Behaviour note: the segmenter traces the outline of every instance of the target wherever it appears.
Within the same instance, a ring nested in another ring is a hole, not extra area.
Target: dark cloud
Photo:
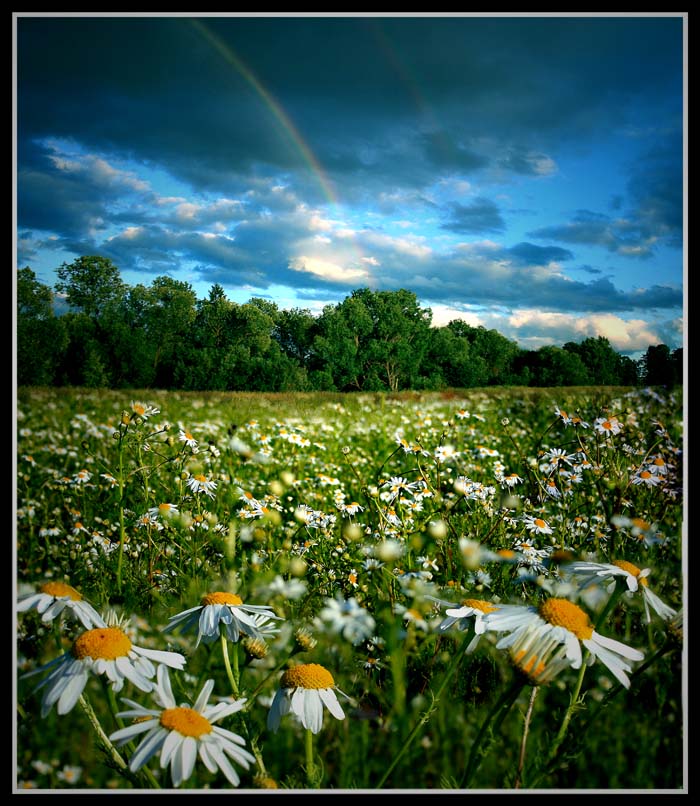
[[[449,218],[440,226],[444,229],[452,232],[469,234],[474,233],[498,232],[506,229],[506,224],[497,206],[487,198],[479,197],[466,205],[455,202],[449,204],[447,212]]]
[[[527,265],[544,265],[554,261],[561,262],[573,259],[573,253],[560,247],[552,246],[542,247],[526,242],[521,242],[512,247],[504,250],[511,258],[520,263]]]

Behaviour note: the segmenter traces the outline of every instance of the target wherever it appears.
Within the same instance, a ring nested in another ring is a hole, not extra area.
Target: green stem
[[[517,674],[509,688],[505,690],[485,719],[476,738],[472,744],[468,761],[460,783],[460,789],[466,789],[479,765],[487,755],[493,743],[496,734],[511,707],[528,681],[524,675]]]
[[[103,729],[89,701],[85,695],[79,696],[79,702],[83,710],[86,714],[106,751],[118,768],[124,771],[128,768],[126,763],[112,743]]]
[[[225,634],[222,632],[220,636],[221,641],[222,653],[227,675],[229,680],[234,697],[238,700],[239,694],[238,657],[237,646],[234,647],[233,660],[234,670],[232,667],[228,650],[228,643]]]
[[[427,711],[423,712],[389,766],[375,788],[381,789],[402,757],[418,734],[423,726],[427,723],[437,707],[440,697],[462,658],[467,646],[475,634],[471,624],[458,650],[452,658],[436,691],[432,696],[432,702]]]
[[[525,718],[517,771],[514,785],[514,789],[518,789],[521,787],[523,767],[524,768],[526,748],[528,734],[536,697],[539,690],[539,686],[533,686],[528,707]]]
[[[316,776],[316,772],[313,757],[313,733],[309,728],[305,728],[305,753],[306,773],[307,783],[309,788],[313,789],[317,787],[318,783]]]

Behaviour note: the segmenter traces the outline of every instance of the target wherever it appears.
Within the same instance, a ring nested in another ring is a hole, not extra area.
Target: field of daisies
[[[232,790],[271,794],[294,790],[683,790],[686,780],[683,404],[682,390],[584,388],[471,390],[463,392],[391,395],[192,393],[20,388],[17,393],[15,512],[15,790]]]

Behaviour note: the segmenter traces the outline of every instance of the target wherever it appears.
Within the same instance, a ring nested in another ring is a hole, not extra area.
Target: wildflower
[[[566,657],[566,646],[561,644],[553,635],[542,637],[536,629],[524,629],[508,647],[511,662],[527,679],[530,685],[535,686],[547,684],[557,675],[569,666],[569,662]]]
[[[528,531],[538,534],[552,534],[553,532],[552,528],[541,518],[528,515],[523,516],[523,522]]]
[[[530,652],[541,655],[550,653],[552,640],[565,647],[565,658],[572,669],[579,669],[582,664],[581,644],[587,649],[593,660],[599,659],[625,688],[629,688],[630,682],[626,674],[631,668],[627,661],[638,661],[644,658],[643,653],[620,642],[597,633],[585,611],[566,599],[551,597],[538,606],[500,605],[498,609],[485,617],[487,629],[509,633],[496,644],[497,649],[509,648],[525,637],[524,632],[528,631],[527,644]]]
[[[42,621],[46,623],[52,621],[64,611],[74,617],[87,629],[106,626],[105,622],[93,607],[82,596],[76,589],[65,583],[54,581],[50,581],[39,586],[36,592],[25,594],[20,597],[17,604],[17,612],[25,612],[35,608],[42,616]]]
[[[167,668],[159,667],[154,693],[156,708],[146,708],[126,698],[121,698],[130,708],[117,714],[121,718],[134,718],[132,724],[111,734],[109,739],[120,746],[145,733],[130,760],[129,767],[132,772],[138,772],[156,753],[160,753],[160,768],[169,767],[173,786],[177,787],[191,777],[198,756],[209,772],[214,773],[221,771],[233,787],[238,786],[240,779],[229,758],[247,770],[255,760],[253,755],[244,749],[245,741],[241,736],[218,726],[214,723],[241,710],[247,699],[221,701],[209,706],[209,701],[215,682],[210,679],[205,682],[193,706],[178,705],[174,697]]]
[[[178,436],[178,440],[183,443],[187,447],[191,448],[194,454],[198,452],[198,442],[188,430],[180,429]]]
[[[327,598],[324,606],[318,614],[317,620],[326,625],[332,633],[339,634],[355,646],[373,634],[376,624],[372,615],[362,608],[354,597],[345,600],[341,593],[337,593],[335,598]]]
[[[128,418],[137,417],[145,420],[161,412],[160,410],[148,404],[143,403],[139,401],[131,401],[131,415],[127,414]]]
[[[648,468],[643,468],[636,473],[631,479],[631,483],[635,485],[644,485],[650,487],[658,486],[662,480],[660,476],[651,472]]]
[[[330,672],[324,667],[315,663],[297,665],[285,671],[280,680],[280,687],[274,695],[268,715],[267,728],[277,733],[282,717],[291,712],[300,720],[303,727],[315,734],[321,730],[323,719],[323,707],[325,706],[334,718],[341,720],[345,718],[345,714],[338,700],[336,692],[349,699],[347,695],[338,689]]]
[[[500,479],[500,482],[508,487],[512,487],[523,482],[523,479],[516,473],[511,473],[510,475],[504,476]]]
[[[208,479],[204,474],[197,474],[189,477],[186,482],[188,487],[195,493],[203,492],[211,498],[214,498],[214,491],[217,486],[216,482]]]
[[[477,646],[482,635],[487,629],[486,615],[497,610],[498,606],[487,601],[470,598],[466,598],[458,605],[437,599],[432,600],[442,606],[446,606],[445,616],[439,625],[439,630],[444,632],[454,625],[461,631],[466,631],[473,624],[475,635],[466,649],[467,654],[473,652]]]
[[[56,772],[57,779],[66,783],[73,784],[78,782],[82,773],[82,767],[69,765],[64,765],[63,769]]]
[[[651,622],[650,608],[654,610],[662,619],[667,621],[676,615],[676,611],[662,601],[648,586],[648,577],[651,572],[649,568],[641,569],[626,560],[616,560],[611,563],[602,563],[579,561],[563,566],[563,569],[573,575],[581,577],[581,588],[585,588],[593,582],[605,580],[614,580],[608,590],[610,594],[614,588],[616,579],[623,579],[626,583],[629,595],[639,591],[643,599],[647,624]]]
[[[154,519],[158,518],[162,520],[166,520],[178,514],[178,509],[176,505],[164,502],[155,507],[149,508],[147,514]]]
[[[604,418],[606,417],[598,417],[594,422],[594,427],[595,431],[605,436],[616,435],[620,433],[623,428],[616,417]]]
[[[45,688],[42,703],[41,713],[44,718],[56,702],[58,714],[63,715],[70,712],[82,694],[90,673],[107,676],[115,692],[120,691],[127,680],[144,692],[150,691],[154,685],[151,679],[157,674],[154,662],[182,670],[186,659],[179,653],[144,648],[135,645],[120,626],[106,626],[88,630],[77,637],[69,650],[43,666],[24,675],[28,676],[51,670],[45,679],[38,685],[37,690]]]
[[[203,638],[205,643],[210,643],[219,638],[222,631],[228,640],[235,643],[239,640],[241,633],[254,638],[262,638],[262,633],[255,616],[263,615],[268,619],[280,619],[269,606],[244,604],[239,595],[225,592],[213,592],[202,597],[199,605],[184,611],[169,618],[163,632],[167,633],[178,627],[187,632],[196,626],[198,631],[195,649]]]

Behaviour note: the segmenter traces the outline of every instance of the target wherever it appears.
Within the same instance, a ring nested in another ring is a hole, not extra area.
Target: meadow
[[[187,790],[271,792],[295,790],[681,791],[686,785],[683,403],[682,390],[598,387],[474,389],[439,393],[309,394],[193,393],[20,387],[17,392],[15,512],[15,790]]]

